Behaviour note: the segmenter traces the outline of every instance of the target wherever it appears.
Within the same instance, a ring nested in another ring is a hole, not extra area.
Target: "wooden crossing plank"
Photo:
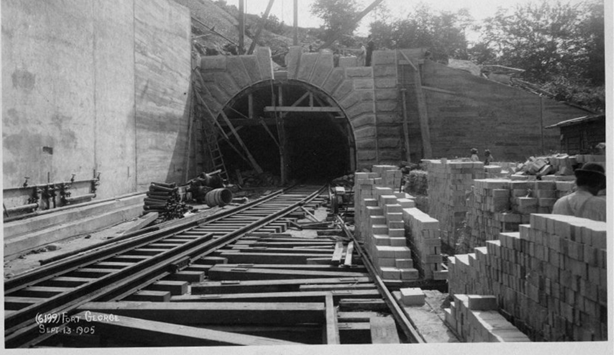
[[[41,301],[41,299],[36,297],[4,297],[4,310],[18,310],[31,305],[37,303]]]
[[[371,318],[381,316],[376,312],[364,311],[358,312],[338,312],[337,314],[338,322],[344,323],[349,322],[370,322]]]
[[[400,343],[399,337],[394,319],[390,315],[385,317],[374,317],[370,319],[370,327],[372,343],[375,344],[396,344]]]
[[[280,340],[242,334],[238,334],[216,330],[205,329],[123,316],[115,318],[108,314],[100,313],[91,313],[87,316],[94,318],[88,324],[96,327],[103,336],[131,341],[137,340],[145,346],[196,346],[219,345],[296,345],[296,343]],[[83,320],[86,316],[85,311],[77,314]]]
[[[160,280],[148,286],[145,290],[168,291],[172,295],[182,295],[187,293],[188,287],[188,282],[184,281]]]
[[[287,279],[329,278],[338,277],[336,278],[349,277],[367,277],[368,274],[338,271],[306,270],[262,269],[264,268],[229,268],[214,266],[209,270],[208,275],[209,279],[213,281],[222,280],[244,280]]]
[[[337,325],[337,314],[333,299],[333,295],[329,293],[325,296],[326,318],[326,344],[340,344],[339,331]]]
[[[334,265],[339,265],[340,262],[343,254],[343,251],[344,247],[342,242],[337,242],[335,248],[334,252],[331,259],[331,263]]]
[[[204,272],[200,271],[180,271],[175,273],[168,276],[167,275],[167,280],[179,281],[183,281],[193,283],[202,282],[204,278]]]
[[[358,284],[321,284],[301,285],[300,288],[301,291],[322,291],[341,290],[376,289],[375,284],[371,283],[362,283]]]
[[[275,292],[298,291],[300,285],[311,284],[328,284],[347,283],[354,284],[368,282],[372,282],[372,279],[367,277],[352,277],[348,278],[325,278],[311,279],[289,280],[271,280],[245,281],[207,282],[191,286],[191,294],[205,294],[228,293],[243,292],[247,293],[256,292]]]
[[[345,266],[351,266],[352,264],[352,257],[354,246],[354,242],[350,242],[347,247],[346,256],[344,263]]]
[[[283,248],[260,246],[256,246],[234,245],[231,250],[236,251],[240,251],[244,253],[259,253],[263,252],[270,253],[283,253],[288,254],[299,253],[305,253],[306,251],[305,249],[289,248]],[[308,252],[314,254],[331,254],[332,249],[309,249]]]
[[[64,293],[73,289],[69,287],[62,287],[40,286],[30,286],[12,293],[5,296],[10,297],[10,296],[21,297],[40,297],[49,298],[61,293]]]
[[[327,293],[332,294],[335,305],[342,299],[359,298],[363,299],[368,297],[379,298],[380,296],[377,290],[349,290],[345,292],[338,292],[334,290],[329,292],[323,291],[275,292],[247,293],[221,294],[190,295],[172,296],[170,301],[173,302],[262,302],[324,302],[324,298]]]
[[[383,299],[342,299],[339,305],[341,311],[355,311],[359,310],[378,311],[387,311],[388,307]]]
[[[324,324],[325,306],[323,302],[310,303],[306,302],[296,303],[292,302],[282,303],[259,302],[130,302],[92,302],[84,304],[78,310],[91,312],[110,313],[120,316],[134,317],[156,321],[164,321],[172,323],[185,325],[204,324],[269,324],[278,325],[309,323]]]
[[[80,277],[76,277],[60,276],[44,281],[39,284],[40,286],[59,287],[76,287],[92,281],[92,278]]]
[[[169,302],[170,300],[171,293],[167,291],[143,290],[141,290],[125,298],[128,301],[136,301],[159,302]]]
[[[284,253],[262,252],[252,252],[246,253],[238,251],[232,251],[228,250],[218,252],[220,257],[221,256],[227,259],[229,263],[249,263],[288,264],[307,263],[307,258],[317,258],[322,257],[322,254],[318,254],[309,252],[297,253]]]
[[[354,266],[346,268],[329,265],[309,264],[259,264],[247,263],[245,264],[219,264],[215,267],[222,268],[254,268],[275,269],[298,270],[312,270],[335,271],[352,272],[363,273],[367,273],[367,269],[363,266]]]

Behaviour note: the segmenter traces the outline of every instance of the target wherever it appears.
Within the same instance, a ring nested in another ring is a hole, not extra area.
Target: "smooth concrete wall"
[[[539,96],[527,92],[523,90],[478,77],[464,71],[451,68],[426,59],[422,67],[422,82],[428,113],[433,157],[468,157],[470,148],[478,148],[481,158],[485,149],[490,149],[497,161],[523,161],[532,156],[559,149],[559,133],[555,130],[543,130],[544,138],[544,149],[543,153],[540,124],[545,127],[567,119],[583,116],[588,112],[548,99],[543,99],[543,108]]]
[[[190,75],[190,16],[188,10],[172,1],[118,0],[64,0],[42,1],[2,0],[2,103],[3,133],[3,188],[20,186],[28,175],[32,184],[69,180],[73,173],[77,180],[92,178],[94,171],[101,172],[101,183],[98,190],[98,198],[112,197],[144,189],[149,182],[177,179],[177,169],[184,165],[187,125],[184,114]],[[153,145],[156,149],[154,159],[147,155]],[[137,160],[137,152],[145,154]]]

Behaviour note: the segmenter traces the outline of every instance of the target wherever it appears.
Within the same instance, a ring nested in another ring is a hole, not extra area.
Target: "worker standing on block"
[[[357,54],[357,65],[360,66],[365,66],[366,53],[366,49],[362,42],[361,43],[360,41],[359,46],[360,47]]]
[[[486,149],[484,152],[485,157],[484,164],[485,166],[490,164],[494,159],[494,158],[491,153],[489,149]]]
[[[597,196],[600,190],[605,189],[606,185],[605,169],[600,165],[595,163],[587,163],[581,168],[575,170],[576,182],[577,187],[575,192],[562,197],[554,203],[552,214],[570,215],[598,221],[606,221],[606,200]]]
[[[366,66],[371,66],[372,55],[374,50],[375,50],[375,44],[370,34],[367,39],[366,56]]]
[[[470,159],[475,162],[480,161],[480,159],[478,155],[478,151],[477,148],[472,148],[470,151],[471,155]]]

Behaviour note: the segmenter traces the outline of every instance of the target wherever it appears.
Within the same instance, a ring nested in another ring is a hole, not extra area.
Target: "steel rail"
[[[394,297],[388,289],[374,267],[370,260],[368,255],[364,251],[351,231],[347,227],[341,217],[337,215],[337,221],[346,235],[354,241],[354,248],[359,254],[364,265],[373,279],[376,286],[400,327],[409,340],[415,343],[427,343],[417,330],[417,328],[395,300]]]
[[[113,273],[96,279],[69,292],[54,296],[44,302],[35,304],[16,312],[11,312],[5,316],[5,347],[31,346],[48,337],[35,334],[38,327],[36,316],[42,312],[53,314],[69,314],[82,304],[91,301],[104,301],[120,299],[174,272],[178,269],[168,270],[172,264],[181,264],[186,268],[190,261],[204,256],[252,231],[256,230],[276,220],[280,219],[317,197],[323,191],[323,187],[308,196],[300,195],[287,195],[301,198],[283,208],[277,207],[277,211],[213,240],[212,233],[204,234],[200,237]],[[233,210],[205,222],[193,221],[185,225],[173,226],[139,238],[133,241],[128,241],[97,252],[55,264],[43,271],[34,272],[19,278],[25,288],[41,280],[45,281],[67,272],[64,268],[68,267],[68,272],[122,254],[126,254],[126,249],[133,250],[161,239],[168,238],[202,225],[208,226],[214,221],[256,208],[285,195],[282,190],[250,203],[248,207],[240,210]],[[7,290],[18,290],[21,283],[14,281]],[[41,275],[50,270],[55,273],[51,275]],[[89,261],[79,265],[85,258]]]

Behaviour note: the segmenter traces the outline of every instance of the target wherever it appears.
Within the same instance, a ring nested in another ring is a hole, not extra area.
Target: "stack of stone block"
[[[558,341],[594,341],[607,339],[607,276],[606,223],[570,216],[543,214],[531,214],[530,225],[520,225],[520,232],[500,233],[498,241],[488,241],[486,247],[475,248],[475,253],[451,257],[449,264],[449,276],[450,294],[469,294],[496,295],[499,307],[512,319],[514,324],[533,340]]]
[[[385,183],[392,184],[400,183],[400,179],[395,171],[400,171],[396,166],[373,166],[373,173],[355,173],[355,234],[363,244],[379,274],[385,280],[404,281],[415,280],[419,278],[418,270],[414,268],[410,250],[407,245],[405,237],[405,226],[403,220],[403,209],[414,207],[415,203],[408,195],[402,192],[393,192],[397,189],[385,185]],[[387,173],[390,169],[394,172]]]
[[[405,225],[406,236],[409,246],[412,251],[413,259],[422,279],[437,279],[435,280],[447,279],[448,272],[442,268],[441,242],[439,222],[417,208],[405,208],[403,211],[403,221]]]
[[[530,342],[531,340],[516,327],[502,316],[498,312],[497,299],[493,296],[469,295],[459,294],[455,294],[449,309],[444,309],[445,315],[445,321],[449,327],[455,331],[464,342]]]
[[[442,237],[442,241],[447,244],[453,246],[455,245],[458,237],[457,230],[461,228],[465,219],[468,208],[466,201],[471,191],[474,179],[483,179],[486,175],[483,162],[447,161],[445,158],[440,160],[425,160],[428,173],[429,214],[440,222]]]

